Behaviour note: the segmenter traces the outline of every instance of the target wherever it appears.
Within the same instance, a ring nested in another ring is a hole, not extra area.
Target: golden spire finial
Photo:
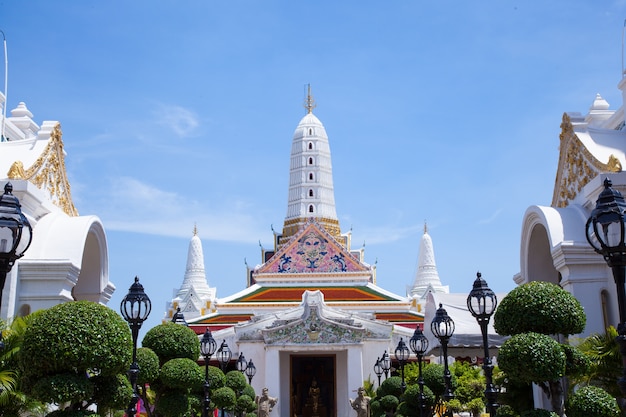
[[[197,236],[197,225],[198,224],[194,223],[193,236]]]
[[[311,115],[313,108],[317,107],[316,106],[314,99],[311,93],[311,88],[310,84],[308,84],[308,88],[307,97],[305,101],[305,105],[304,106],[306,110],[307,108],[307,113]]]

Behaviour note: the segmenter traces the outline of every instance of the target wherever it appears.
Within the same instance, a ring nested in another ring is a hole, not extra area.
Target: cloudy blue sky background
[[[378,264],[378,285],[402,295],[413,280],[424,221],[428,221],[441,280],[455,292],[469,292],[478,269],[496,292],[513,289],[512,276],[519,271],[519,249],[522,215],[529,205],[551,203],[557,161],[561,118],[564,111],[586,112],[598,92],[616,109],[622,104],[618,84],[622,66],[622,33],[626,11],[626,1],[396,1],[118,1],[1,1],[0,26],[8,41],[9,69],[8,110],[24,100],[39,124],[45,120],[61,121],[74,202],[81,214],[98,214],[108,232],[110,277],[118,288],[110,304],[115,310],[137,274],[155,305],[146,329],[159,323],[173,291],[182,283],[189,240],[195,223],[202,239],[209,282],[221,298],[245,288],[245,260],[253,266],[260,262],[259,240],[264,247],[272,247],[271,225],[280,231],[286,213],[290,145],[293,132],[303,114],[306,85],[310,82],[317,105],[315,113],[326,127],[331,145],[337,210],[343,231],[353,230],[353,247],[366,246],[366,261]]]

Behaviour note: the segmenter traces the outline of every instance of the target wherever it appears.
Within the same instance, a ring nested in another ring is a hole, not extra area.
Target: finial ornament
[[[307,96],[304,107],[307,109],[307,113],[311,115],[312,111],[316,106],[314,99],[311,93],[311,87],[309,83],[308,85],[307,84],[308,88]]]
[[[424,234],[427,234],[428,232],[427,222],[425,220],[424,222]]]
[[[197,225],[198,224],[194,223],[193,236],[197,236]]]

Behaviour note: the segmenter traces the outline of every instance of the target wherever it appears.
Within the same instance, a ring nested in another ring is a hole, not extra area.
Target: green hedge
[[[158,356],[161,365],[172,359],[179,358],[187,358],[196,361],[200,355],[200,346],[198,337],[195,332],[186,326],[170,322],[155,326],[149,330],[142,341],[142,346],[149,348]]]
[[[566,413],[568,417],[617,417],[621,414],[616,399],[601,388],[593,386],[586,386],[578,390],[569,397],[566,407]]]

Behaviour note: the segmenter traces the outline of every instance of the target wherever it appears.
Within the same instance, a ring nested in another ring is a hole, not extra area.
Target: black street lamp
[[[2,294],[8,272],[10,272],[16,260],[22,257],[32,242],[32,228],[28,220],[21,210],[21,205],[17,197],[12,194],[13,188],[12,183],[6,182],[4,189],[4,193],[0,198],[0,309],[2,302]],[[5,346],[2,340],[2,332],[0,329],[0,350]]]
[[[401,386],[402,393],[403,395],[406,389],[406,385],[404,375],[404,368],[405,364],[409,357],[410,353],[408,348],[402,338],[401,338],[394,352],[396,360],[400,363],[401,373],[401,377],[402,381]]]
[[[247,364],[245,371],[245,373],[248,378],[249,384],[251,384],[251,382],[256,373],[256,368],[252,360],[253,359],[250,359]]]
[[[217,351],[216,356],[220,366],[220,368],[223,372],[225,370],[232,357],[232,353],[224,339],[223,341],[220,346],[220,347]]]
[[[184,314],[181,312],[180,307],[177,307],[177,310],[172,317],[171,322],[178,324],[183,325],[188,327],[188,323],[186,321],[184,317]]]
[[[378,380],[378,384],[380,388],[381,382],[381,377],[383,373],[383,371],[380,357],[378,357],[375,363],[374,367],[374,371],[377,376]]]
[[[431,332],[440,340],[444,362],[444,374],[445,390],[442,398],[446,401],[451,401],[454,397],[451,386],[451,374],[448,367],[448,358],[447,349],[449,340],[453,334],[455,329],[454,321],[449,317],[446,311],[440,303],[434,318],[431,323]]]
[[[417,355],[419,370],[418,379],[419,391],[418,402],[420,409],[420,417],[425,417],[426,413],[425,410],[425,397],[423,392],[424,384],[424,380],[422,374],[422,361],[424,355],[428,349],[429,344],[428,340],[419,327],[417,327],[409,343],[412,351]]]
[[[210,385],[208,377],[208,372],[209,362],[211,357],[215,352],[217,348],[217,345],[208,327],[207,327],[205,332],[200,342],[200,348],[201,352],[204,357],[205,371],[205,381],[203,386],[204,390],[204,399],[202,417],[209,417],[210,409],[210,398],[209,393]]]
[[[617,296],[619,313],[618,334],[616,340],[620,347],[620,352],[622,356],[623,372],[617,383],[622,393],[626,396],[626,295],[625,290],[626,268],[625,217],[626,203],[621,193],[611,187],[611,182],[607,177],[604,181],[604,190],[599,194],[595,207],[586,223],[586,238],[595,251],[603,256],[606,263],[611,269],[617,289]]]
[[[487,407],[490,417],[495,417],[498,406],[497,399],[498,391],[494,386],[492,381],[493,367],[489,351],[487,327],[491,317],[495,311],[497,306],[497,298],[494,292],[488,286],[485,280],[481,279],[481,273],[478,272],[471,291],[468,296],[467,301],[467,306],[472,315],[475,317],[480,326],[483,339],[484,354],[483,369],[486,381],[485,397],[487,401]]]
[[[131,330],[133,345],[132,363],[128,372],[129,381],[133,390],[133,395],[127,411],[127,416],[134,416],[136,413],[136,408],[139,398],[137,387],[137,380],[139,372],[139,367],[137,361],[137,342],[139,330],[151,311],[151,301],[144,291],[143,287],[136,276],[134,282],[131,286],[128,293],[121,302],[120,309],[122,316],[128,323]]]
[[[242,373],[244,373],[246,369],[247,365],[247,361],[246,361],[245,357],[241,351],[240,353],[236,363],[238,371],[239,371]]]
[[[389,355],[385,349],[383,356],[382,356],[380,364],[385,375],[385,379],[389,378],[388,377],[389,372],[391,368],[391,361]]]

